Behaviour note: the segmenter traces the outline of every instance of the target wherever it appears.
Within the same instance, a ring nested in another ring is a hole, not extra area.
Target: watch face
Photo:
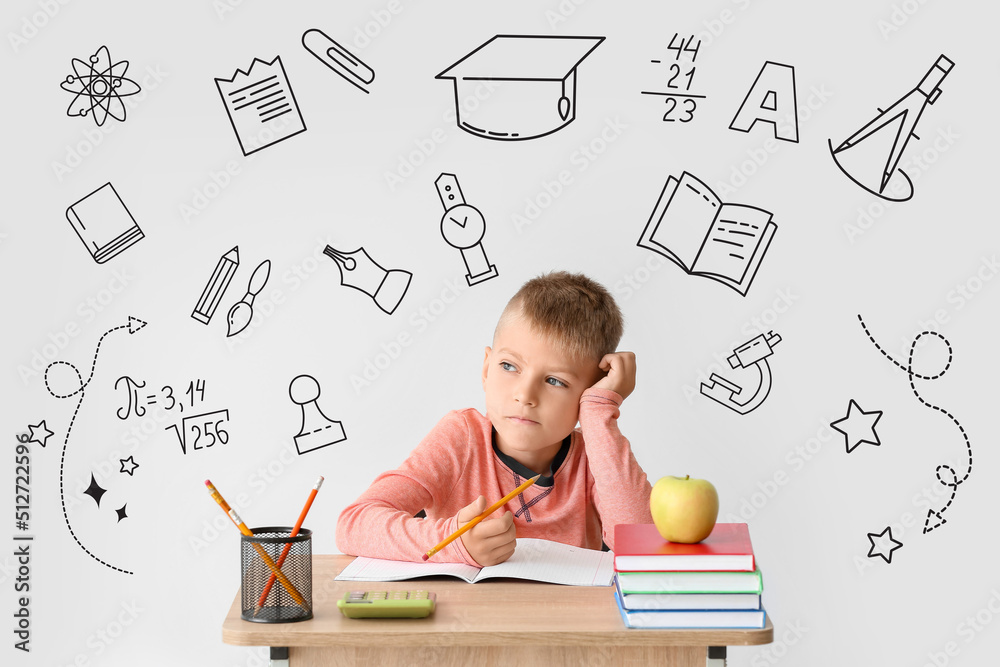
[[[485,221],[481,213],[475,207],[465,204],[454,207],[445,212],[441,222],[441,232],[445,240],[455,248],[463,249],[471,247],[479,243],[485,232]]]

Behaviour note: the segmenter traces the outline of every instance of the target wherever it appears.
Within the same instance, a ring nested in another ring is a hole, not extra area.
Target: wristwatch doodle
[[[442,173],[434,183],[445,210],[441,223],[441,234],[447,243],[461,251],[467,270],[467,282],[471,286],[497,276],[496,267],[489,262],[481,242],[486,230],[484,217],[478,209],[466,203],[456,176],[449,173]]]

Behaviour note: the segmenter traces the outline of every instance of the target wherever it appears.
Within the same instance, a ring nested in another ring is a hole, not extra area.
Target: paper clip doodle
[[[321,62],[344,79],[367,94],[369,90],[365,87],[375,80],[375,71],[345,48],[319,29],[309,29],[302,35],[302,45]]]

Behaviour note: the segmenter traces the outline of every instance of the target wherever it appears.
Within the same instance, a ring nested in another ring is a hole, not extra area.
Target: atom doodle
[[[75,94],[67,110],[67,116],[87,116],[89,112],[97,125],[101,127],[109,116],[119,121],[124,121],[126,117],[125,105],[121,98],[142,92],[140,86],[134,81],[124,76],[129,64],[126,60],[112,64],[107,46],[102,46],[86,62],[76,58],[71,59],[75,75],[68,75],[60,85],[62,89]]]

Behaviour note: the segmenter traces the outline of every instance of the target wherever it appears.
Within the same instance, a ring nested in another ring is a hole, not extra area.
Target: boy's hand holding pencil
[[[505,496],[486,508],[486,498],[480,495],[476,501],[461,509],[456,517],[460,528],[422,556],[425,561],[456,539],[461,538],[468,552],[480,566],[489,566],[504,562],[513,554],[516,546],[516,530],[513,523],[513,514],[508,511],[502,517],[492,520],[485,520],[493,513],[537,481],[541,475],[537,475],[524,482]]]
[[[480,566],[491,566],[505,561],[515,552],[516,540],[516,531],[513,521],[513,514],[508,510],[499,517],[483,520],[462,535],[461,539],[467,551]],[[479,515],[488,507],[485,496],[479,496],[476,500],[459,511],[457,516],[459,529]]]

